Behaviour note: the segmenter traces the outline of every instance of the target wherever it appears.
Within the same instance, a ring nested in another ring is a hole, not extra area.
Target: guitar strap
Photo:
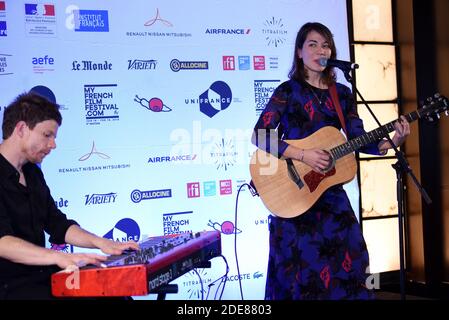
[[[345,133],[348,138],[348,135],[345,123],[344,117],[342,111],[341,105],[340,105],[337,91],[335,83],[332,83],[329,87],[330,94],[334,105],[336,109],[340,122]]]

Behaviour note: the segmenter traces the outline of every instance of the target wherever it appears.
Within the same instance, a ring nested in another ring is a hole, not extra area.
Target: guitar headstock
[[[438,93],[437,93],[427,99],[422,107],[418,111],[420,118],[424,118],[429,121],[434,121],[436,116],[439,120],[440,114],[444,112],[447,117],[449,114],[449,101],[447,97],[442,96]]]

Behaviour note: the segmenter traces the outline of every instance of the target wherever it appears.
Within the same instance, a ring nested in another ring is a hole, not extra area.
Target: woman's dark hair
[[[3,116],[2,130],[3,132],[3,139],[9,138],[13,132],[15,127],[19,121],[24,121],[31,130],[40,122],[48,120],[55,120],[58,124],[60,126],[62,122],[62,117],[59,111],[59,105],[48,100],[40,95],[33,93],[22,93],[5,109]]]
[[[294,50],[294,54],[293,63],[290,71],[288,75],[289,79],[294,79],[300,81],[305,81],[308,77],[306,69],[305,71],[303,60],[298,56],[297,51],[298,49],[302,49],[307,36],[311,31],[315,31],[325,38],[328,43],[331,50],[331,54],[330,59],[335,59],[337,55],[335,44],[333,39],[333,35],[329,29],[324,25],[320,23],[316,22],[308,22],[301,27],[297,34]],[[333,68],[327,67],[323,72],[323,78],[324,82],[328,85],[336,81],[336,77]]]

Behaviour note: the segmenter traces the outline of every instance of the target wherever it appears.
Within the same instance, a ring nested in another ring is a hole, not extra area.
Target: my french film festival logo
[[[166,213],[162,215],[163,223],[163,235],[167,235],[192,232],[190,225],[190,218],[194,211],[185,211],[183,212]]]
[[[114,99],[117,89],[117,84],[94,84],[90,85],[84,85],[85,116],[87,125],[98,125],[104,122],[113,121],[119,121],[119,109]]]
[[[109,19],[107,10],[91,10],[81,9],[75,5],[68,5],[65,11],[68,15],[65,24],[67,29],[72,30],[76,32],[109,32]]]
[[[274,91],[279,84],[281,80],[254,80],[254,92],[256,112],[257,116],[261,114],[272,95]]]
[[[25,21],[26,31],[28,35],[33,36],[43,36],[43,37],[56,35],[56,24],[55,5],[50,3],[24,3],[25,17]]]

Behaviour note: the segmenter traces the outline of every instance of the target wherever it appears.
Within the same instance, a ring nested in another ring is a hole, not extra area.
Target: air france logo
[[[124,242],[132,240],[137,242],[140,238],[140,229],[138,224],[132,219],[128,218],[124,218],[119,221],[111,230],[106,233],[103,237],[115,241]]]
[[[172,197],[172,193],[171,189],[152,190],[146,191],[141,191],[137,189],[131,192],[131,199],[134,203],[138,203],[143,200],[155,199],[166,198]]]
[[[225,82],[221,81],[216,81],[211,85],[209,89],[202,93],[199,98],[200,111],[206,115],[210,118],[214,117],[217,113],[224,110],[228,108],[232,101],[232,93],[230,88]]]

